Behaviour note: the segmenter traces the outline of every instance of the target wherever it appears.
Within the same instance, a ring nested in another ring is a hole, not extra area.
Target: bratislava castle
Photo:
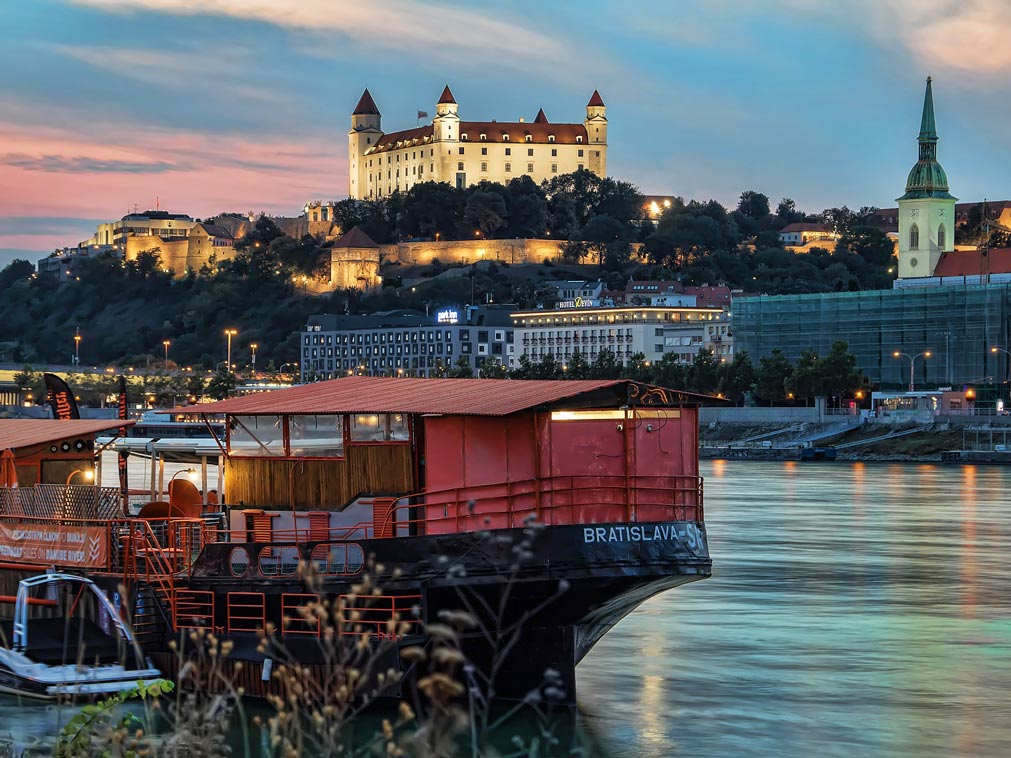
[[[381,128],[381,115],[369,91],[365,90],[352,115],[352,127],[349,133],[349,195],[353,198],[375,198],[410,189],[415,184],[429,181],[446,182],[461,188],[484,180],[503,183],[527,174],[537,183],[557,175],[586,169],[600,176],[606,176],[607,125],[606,106],[596,90],[586,105],[586,119],[581,123],[550,123],[542,108],[533,121],[463,121],[458,114],[458,104],[447,85],[436,105],[436,116],[429,125],[385,134]]]

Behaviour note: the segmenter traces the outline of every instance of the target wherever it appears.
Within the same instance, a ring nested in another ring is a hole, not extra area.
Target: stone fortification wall
[[[478,239],[474,240],[408,242],[391,244],[381,246],[382,263],[399,263],[403,265],[426,265],[437,259],[444,264],[470,264],[484,260],[489,260],[513,264],[530,263],[541,263],[546,259],[553,262],[561,260],[561,244],[558,240],[546,239],[511,239],[495,240]]]

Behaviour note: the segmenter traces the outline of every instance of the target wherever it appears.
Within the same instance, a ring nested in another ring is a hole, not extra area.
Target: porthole
[[[229,565],[232,575],[238,577],[244,576],[248,568],[249,562],[249,554],[245,547],[237,547],[232,550],[229,557]]]

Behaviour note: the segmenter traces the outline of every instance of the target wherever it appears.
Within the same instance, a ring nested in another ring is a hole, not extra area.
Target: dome
[[[906,193],[904,197],[950,197],[947,177],[944,170],[936,160],[921,160],[914,165],[908,176],[906,184]]]

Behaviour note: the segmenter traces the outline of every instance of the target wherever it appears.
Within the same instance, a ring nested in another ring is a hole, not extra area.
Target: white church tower
[[[927,78],[919,138],[919,159],[908,175],[905,194],[897,199],[899,210],[898,278],[928,277],[932,275],[943,252],[953,251],[956,198],[950,194],[946,174],[937,160],[937,137],[932,96],[931,78]]]
[[[352,126],[349,132],[349,196],[355,198],[368,196],[367,178],[368,174],[365,153],[382,137],[381,124],[381,115],[367,87],[363,93],[352,115]]]

